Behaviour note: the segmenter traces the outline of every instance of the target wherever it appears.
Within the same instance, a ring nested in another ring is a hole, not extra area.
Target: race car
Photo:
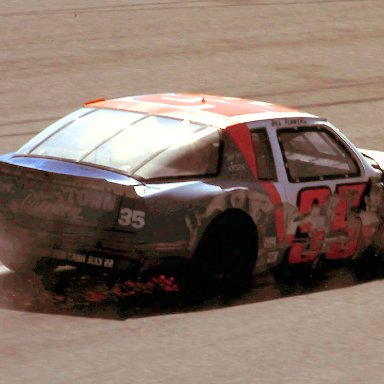
[[[13,271],[34,268],[45,273],[63,265],[141,278],[152,271],[182,272],[190,284],[203,287],[209,286],[232,295],[240,294],[249,288],[252,277],[266,271],[305,265],[313,269],[327,261],[363,259],[368,254],[381,255],[384,248],[384,152],[359,150],[327,120],[283,106],[240,98],[171,93],[137,96],[87,102],[83,107],[49,126],[15,152],[0,156],[0,261]]]

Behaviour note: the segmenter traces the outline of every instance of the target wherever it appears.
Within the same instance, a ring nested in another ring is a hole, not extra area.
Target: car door
[[[351,258],[358,250],[361,243],[363,232],[362,223],[358,215],[363,203],[363,197],[369,181],[369,175],[365,172],[363,164],[351,146],[333,129],[326,125],[319,124],[306,126],[284,127],[276,129],[275,133],[281,155],[281,159],[283,166],[279,175],[285,191],[285,200],[284,209],[285,213],[286,243],[290,245],[287,255],[289,263],[315,262],[322,254],[328,260]]]

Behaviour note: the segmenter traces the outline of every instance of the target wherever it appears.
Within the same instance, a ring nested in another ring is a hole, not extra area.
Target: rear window
[[[94,109],[86,108],[82,108],[75,111],[53,123],[31,139],[16,152],[19,154],[29,154],[33,149],[52,135],[59,130],[72,123],[77,119],[85,115],[94,111]]]
[[[135,175],[139,176],[145,179],[152,178],[181,177],[181,176],[214,175],[218,172],[219,153],[220,137],[217,128],[205,128],[184,138],[172,145],[160,151],[154,157],[144,161],[135,169]]]
[[[117,170],[126,174],[146,179],[157,178],[210,175],[216,173],[218,161],[220,137],[217,129],[185,120],[180,120],[171,118],[117,110],[83,108],[58,121],[39,134],[19,150],[17,154],[65,160]]]

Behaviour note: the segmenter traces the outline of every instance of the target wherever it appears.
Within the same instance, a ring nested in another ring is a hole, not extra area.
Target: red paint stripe
[[[244,157],[253,175],[257,178],[257,169],[255,156],[251,137],[249,129],[246,124],[238,124],[228,128],[227,131],[236,145],[237,145]],[[274,211],[277,237],[279,245],[283,243],[285,235],[284,218],[284,213],[280,194],[272,182],[261,182],[262,187],[265,189],[275,207],[275,213]]]
[[[275,216],[276,230],[278,242],[280,244],[282,244],[284,240],[285,229],[284,216],[283,208],[280,194],[279,193],[275,186],[272,182],[262,182],[261,184],[268,194],[272,202],[275,206],[275,213],[274,211]]]
[[[155,94],[153,95],[144,95],[135,97],[135,100],[161,104],[165,106],[172,106],[185,109],[196,108],[206,109],[216,114],[229,117],[249,114],[269,112],[293,112],[294,110],[289,107],[266,103],[251,100],[235,98],[230,98],[208,95],[184,94]]]
[[[257,178],[257,170],[255,157],[253,147],[252,141],[249,129],[246,124],[238,124],[227,128],[228,135],[229,134],[233,141],[237,146],[240,150],[244,157],[253,175]]]

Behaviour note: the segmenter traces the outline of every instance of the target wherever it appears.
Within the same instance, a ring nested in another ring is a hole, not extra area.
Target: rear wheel
[[[256,227],[251,218],[242,212],[234,210],[225,213],[215,218],[209,225],[202,236],[194,255],[194,279],[189,283],[193,284],[193,289],[200,291],[205,298],[219,294],[223,294],[227,297],[238,297],[249,289],[251,285],[253,270],[256,262],[258,249],[257,232]]]

